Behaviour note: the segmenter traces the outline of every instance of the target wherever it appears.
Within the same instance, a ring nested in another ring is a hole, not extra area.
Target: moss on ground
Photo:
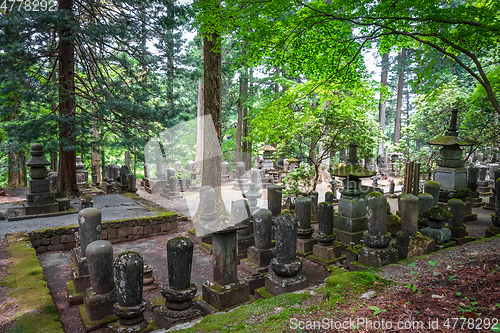
[[[326,285],[324,297],[324,301],[330,306],[334,306],[339,303],[343,302],[347,299],[359,299],[357,296],[366,292],[370,289],[383,289],[387,285],[392,284],[393,282],[382,278],[378,275],[362,271],[360,272],[354,271],[338,274],[331,274],[326,280]]]
[[[29,237],[24,233],[15,233],[7,236],[8,244],[8,250],[11,256],[10,265],[8,269],[9,275],[2,280],[2,284],[12,289],[6,295],[17,299],[19,306],[17,314],[12,319],[15,325],[7,332],[22,332],[31,333],[52,332],[50,333],[64,332],[58,315],[44,277],[43,270],[40,265],[34,249],[30,245]]]
[[[239,307],[233,311],[221,314],[207,315],[203,320],[192,327],[183,331],[191,333],[198,332],[227,332],[231,331],[246,332],[283,332],[283,330],[288,324],[292,314],[302,311],[298,306],[304,301],[312,297],[312,294],[308,291],[296,294],[292,293],[280,295],[269,299],[260,299],[250,304]],[[259,316],[266,316],[266,319],[261,323],[250,323],[251,319]],[[278,307],[283,310],[277,312]]]

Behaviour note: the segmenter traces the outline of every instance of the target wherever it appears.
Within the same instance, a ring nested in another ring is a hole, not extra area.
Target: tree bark
[[[130,151],[125,151],[124,156],[125,161],[125,165],[129,168],[130,171],[131,169],[130,167],[131,159]]]
[[[243,70],[240,71],[239,88],[239,96],[237,108],[238,108],[237,119],[237,128],[235,148],[235,162],[239,162],[243,159],[241,157],[242,149],[242,132],[243,118],[244,88],[243,89],[244,82],[243,76],[244,76]]]
[[[16,154],[12,152],[8,152],[8,182],[7,186],[11,188],[17,188],[19,185],[19,166],[18,159]]]
[[[245,166],[246,170],[250,170],[250,165],[248,155],[249,151],[248,146],[248,122],[247,118],[248,112],[248,107],[244,106],[242,108],[242,149],[241,147],[242,154],[242,158],[241,160],[245,162]],[[244,103],[246,103],[248,96],[248,68],[245,67],[243,72],[242,81],[242,98]]]
[[[26,156],[24,151],[19,151],[18,156],[20,170],[19,171],[19,187],[28,187],[27,177],[26,162]]]
[[[197,174],[202,174],[203,149],[203,130],[204,126],[203,122],[204,118],[203,119],[204,113],[204,87],[203,80],[200,78],[198,81],[198,93],[197,116],[197,134],[196,145],[195,166]]]
[[[57,163],[58,156],[57,152],[52,152],[50,155],[50,169],[57,172],[58,168],[58,161]]]
[[[60,196],[73,196],[79,193],[76,182],[76,148],[75,117],[76,115],[74,93],[75,93],[74,78],[74,46],[73,41],[74,35],[70,27],[73,16],[72,8],[73,6],[73,0],[59,0],[59,9],[67,14],[65,23],[59,32],[59,132],[59,165],[57,194]]]
[[[402,107],[403,91],[404,81],[405,65],[406,49],[403,47],[400,53],[398,63],[398,78],[397,93],[396,110],[395,123],[394,136],[393,143],[395,144],[399,143],[401,136],[401,115]]]
[[[384,53],[382,57],[381,83],[383,87],[386,87],[388,83],[389,57],[389,53]],[[381,94],[379,104],[379,121],[381,130],[384,135],[385,133],[386,111],[386,100]],[[379,147],[379,151],[378,155],[383,157],[383,142],[381,142]]]
[[[98,144],[99,136],[99,128],[97,122],[97,120],[93,120],[92,136],[91,153],[91,174],[92,176],[96,175],[96,182],[99,183],[101,182],[100,161],[99,142]]]

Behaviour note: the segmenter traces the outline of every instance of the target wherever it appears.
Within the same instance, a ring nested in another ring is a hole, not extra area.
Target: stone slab
[[[304,275],[299,274],[293,277],[282,277],[278,276],[275,272],[271,270],[266,276],[265,287],[268,292],[276,296],[285,293],[293,292],[299,290],[309,287],[309,282]]]
[[[258,267],[267,267],[270,263],[271,260],[274,256],[272,249],[262,250],[256,248],[252,246],[252,247],[249,248],[247,253],[249,262],[250,262]]]
[[[361,217],[352,218],[339,215],[334,215],[333,220],[333,225],[334,229],[337,229],[352,233],[363,231],[367,231],[368,225],[366,215]]]
[[[313,251],[313,246],[319,242],[317,240],[313,238],[305,239],[299,239],[301,238],[297,239],[297,251],[305,256],[308,255],[305,253],[309,253]]]
[[[24,211],[24,215],[28,215],[45,214],[59,212],[59,204],[56,202],[52,203],[39,205],[29,205],[26,203],[23,204]]]
[[[202,290],[203,300],[210,304],[217,309],[222,310],[233,307],[233,306],[247,302],[249,298],[249,285],[239,280],[237,282],[222,286],[216,282],[212,281],[208,281],[202,285]]]
[[[84,290],[90,287],[90,279],[89,275],[81,275],[83,276],[78,275],[76,267],[75,267],[73,268],[72,269],[72,279],[74,287],[75,292],[78,293],[83,293]]]
[[[106,326],[111,323],[115,322],[119,319],[118,318],[117,316],[110,316],[103,319],[99,321],[90,321],[85,312],[84,305],[80,305],[79,308],[80,315],[82,323],[85,328],[86,332],[94,331],[98,329]]]
[[[29,182],[29,192],[27,193],[32,194],[45,193],[49,192],[50,184],[50,182],[48,178],[44,178],[46,179],[36,180],[30,179]]]
[[[200,243],[199,247],[201,247],[199,248],[208,254],[212,254],[213,251],[212,244]]]
[[[361,264],[366,266],[379,268],[387,265],[396,263],[398,260],[398,250],[389,246],[388,248],[380,249],[376,249],[366,246],[358,251],[358,262]]]
[[[330,261],[335,259],[341,257],[341,249],[340,245],[324,246],[317,244],[316,243],[313,247],[313,254],[314,256],[324,260]]]
[[[203,315],[199,308],[195,304],[186,310],[178,311],[170,310],[165,305],[154,308],[155,316],[155,324],[164,329],[168,329],[174,325],[190,321],[198,318]]]
[[[307,255],[307,259],[324,267],[332,265],[336,263],[338,263],[343,264],[346,260],[346,256],[342,256],[329,260],[322,259],[313,255],[309,255],[308,257]]]
[[[252,274],[259,274],[266,273],[268,270],[268,266],[262,266],[260,267],[255,264],[251,262],[250,262],[248,258],[246,258],[240,260],[240,268]]]
[[[357,232],[350,232],[343,230],[334,228],[333,230],[335,234],[336,233],[337,237],[337,241],[349,245],[352,243],[356,244],[360,244],[363,237],[363,234],[365,230]]]
[[[68,297],[68,301],[70,306],[79,305],[83,304],[83,292],[80,293],[76,293],[74,289],[74,285],[72,280],[68,281],[67,280],[66,286]]]

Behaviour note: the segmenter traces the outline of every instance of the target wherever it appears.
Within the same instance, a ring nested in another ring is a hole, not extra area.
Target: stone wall
[[[101,239],[114,243],[134,240],[167,234],[176,230],[178,221],[188,219],[184,216],[179,216],[172,212],[160,212],[159,214],[150,216],[132,219],[107,221],[102,221]],[[76,246],[75,233],[79,231],[78,225],[43,229],[33,231],[28,233],[32,245],[37,253],[43,253],[49,251],[66,251],[70,250]]]

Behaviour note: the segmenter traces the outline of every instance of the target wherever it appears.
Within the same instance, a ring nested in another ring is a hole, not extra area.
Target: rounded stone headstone
[[[423,214],[426,210],[430,209],[434,204],[434,198],[431,194],[427,193],[422,193],[418,195],[419,205],[419,215]]]
[[[282,192],[283,187],[278,185],[272,185],[268,186],[268,208],[272,213],[273,217],[275,217],[280,214],[281,214],[281,210]]]
[[[193,161],[188,161],[188,171],[190,172],[194,172],[195,170],[195,162]]]
[[[477,181],[478,183],[479,169],[479,168],[475,166],[471,165],[468,169],[467,182],[467,187],[474,190],[478,187]]]
[[[118,295],[118,304],[122,307],[132,307],[142,303],[143,277],[144,264],[142,258],[139,253],[130,251],[119,254],[115,259],[113,264],[114,268],[114,277]]]
[[[226,161],[222,162],[221,163],[221,169],[222,175],[228,175],[229,173],[229,169],[228,162],[224,162]]]
[[[166,174],[167,180],[173,177],[175,177],[176,171],[174,168],[169,168],[166,170]]]
[[[434,199],[433,206],[438,205],[439,199],[439,195],[440,185],[438,182],[434,181],[428,181],[424,183],[424,192],[432,195]]]
[[[333,201],[335,198],[333,192],[325,192],[325,202],[328,202],[333,203]]]
[[[327,202],[323,202],[318,205],[318,209],[317,213],[318,217],[318,230],[319,234],[318,239],[320,245],[327,246],[333,244],[334,237],[327,237],[333,235],[333,218],[334,212],[332,203]]]
[[[311,210],[312,214],[315,214],[317,211],[318,202],[319,194],[317,191],[312,191],[311,194],[311,199],[312,201],[311,206]]]
[[[136,183],[136,175],[135,173],[131,173],[127,175],[127,179],[128,189],[134,192],[135,192],[137,188]]]
[[[253,219],[255,243],[255,247],[259,249],[270,249],[272,245],[272,212],[267,209],[258,209],[253,215]]]
[[[368,231],[369,235],[376,236],[381,236],[387,234],[387,199],[382,193],[378,192],[370,192],[365,198],[366,210],[368,227]]]
[[[481,166],[478,166],[479,170],[479,181],[485,181],[488,169],[488,167],[483,165],[479,165]]]
[[[167,244],[168,279],[170,288],[177,290],[181,290],[189,288],[191,283],[191,277],[192,263],[194,244],[188,237],[176,237],[169,240]]]
[[[298,222],[294,215],[287,213],[277,215],[274,221],[275,231],[275,255],[276,259],[279,263],[288,264],[295,262],[296,258],[296,248],[297,238]]]
[[[200,190],[200,204],[201,214],[204,215],[210,215],[215,213],[215,191],[211,186],[207,185],[204,185]]]
[[[458,228],[462,227],[465,208],[465,205],[463,201],[458,199],[451,199],[447,201],[448,211],[454,216],[449,219],[449,223],[451,227]]]
[[[86,249],[86,254],[88,266],[90,281],[92,287],[92,291],[98,294],[102,294],[110,292],[115,286],[113,278],[113,248],[110,242],[103,240],[98,240],[89,244]]]
[[[236,162],[237,176],[238,179],[242,179],[244,177],[245,173],[245,163],[243,162]]]
[[[240,199],[231,202],[231,216],[234,223],[237,224],[242,223],[248,225],[250,222],[250,207],[248,201],[244,199]]]
[[[401,224],[401,232],[411,235],[415,235],[417,231],[419,211],[420,207],[420,202],[419,198],[412,194],[408,194],[402,196],[400,200]]]
[[[295,214],[297,218],[299,226],[298,227],[298,238],[310,238],[314,230],[311,226],[311,205],[312,201],[310,197],[300,197],[295,200]]]
[[[78,214],[79,231],[80,235],[81,256],[84,257],[86,256],[86,249],[89,244],[95,241],[100,240],[101,228],[101,224],[102,218],[100,209],[90,207],[82,209]]]
[[[176,171],[180,170],[182,166],[181,162],[180,161],[176,161],[174,164],[174,167]]]

